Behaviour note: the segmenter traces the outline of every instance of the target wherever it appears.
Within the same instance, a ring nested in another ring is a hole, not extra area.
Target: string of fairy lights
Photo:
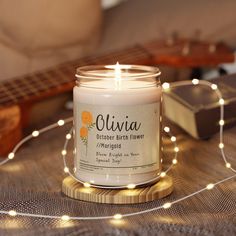
[[[179,150],[178,145],[177,147],[176,137],[172,135],[169,127],[165,127],[164,130],[170,138],[172,142],[174,145],[174,157],[171,164],[166,170],[161,172],[162,173],[157,173],[157,176],[149,180],[144,182],[140,182],[136,184],[132,183],[128,184],[129,185],[111,186],[106,186],[96,185],[93,179],[90,183],[88,182],[84,182],[79,179],[72,173],[67,165],[66,159],[68,142],[72,137],[73,127],[70,131],[66,136],[66,141],[65,141],[63,150],[61,152],[63,158],[64,168],[64,172],[69,174],[72,178],[81,183],[85,186],[83,187],[91,187],[107,189],[125,189],[125,188],[129,189],[133,189],[139,186],[140,186],[155,182],[156,181],[161,178],[165,177],[167,173],[171,170],[172,166],[177,164],[177,157]],[[74,169],[74,173],[76,171],[75,167]],[[163,160],[164,159],[161,159],[161,163]]]
[[[197,86],[197,85],[201,84],[209,87],[216,92],[219,100],[218,100],[220,107],[220,116],[219,125],[220,129],[219,140],[218,148],[220,149],[222,158],[224,162],[226,168],[232,171],[234,174],[215,183],[209,183],[204,187],[197,191],[185,196],[175,200],[171,202],[167,202],[162,205],[144,210],[123,214],[117,213],[113,215],[101,216],[76,216],[64,215],[60,216],[56,215],[36,214],[25,212],[19,212],[13,209],[8,211],[0,210],[0,214],[8,215],[13,217],[16,216],[34,217],[50,219],[57,219],[65,221],[72,220],[97,220],[112,219],[119,220],[122,218],[129,217],[146,213],[154,211],[161,209],[167,209],[171,207],[171,206],[205,191],[212,190],[216,186],[232,179],[236,177],[236,170],[232,167],[225,154],[225,146],[223,140],[223,128],[225,123],[224,118],[224,106],[225,102],[223,98],[221,93],[216,84],[211,83],[208,81],[194,79],[191,81],[184,81],[176,82],[171,84],[167,83],[163,83],[162,87],[164,92],[168,92],[168,90],[175,87],[191,85]],[[60,120],[56,123],[50,125],[42,129],[33,131],[31,134],[22,139],[8,155],[5,159],[0,162],[0,166],[8,162],[14,158],[18,150],[23,144],[32,139],[37,137],[43,133],[48,131],[62,126],[73,121],[72,117],[62,120]],[[170,128],[166,126],[164,129],[165,133],[169,136],[174,146],[173,150],[174,154],[171,165],[164,171],[158,173],[156,177],[152,179],[147,182],[143,182],[135,184],[131,183],[125,186],[111,187],[106,187],[109,188],[122,188],[133,189],[138,186],[150,183],[166,176],[166,174],[170,171],[172,167],[178,163],[177,158],[179,148],[177,144],[176,137],[171,133]],[[85,188],[95,187],[97,188],[107,188],[98,185],[95,183],[90,183],[84,182],[78,179],[70,170],[68,166],[66,161],[67,153],[67,147],[69,142],[72,138],[73,129],[72,127],[65,137],[65,141],[61,154],[63,158],[64,168],[64,172],[66,173],[76,180],[83,184]]]

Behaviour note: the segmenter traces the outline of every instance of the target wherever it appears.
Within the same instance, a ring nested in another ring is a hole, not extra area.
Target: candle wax
[[[74,93],[75,143],[76,151],[75,158],[76,176],[83,181],[94,183],[99,185],[114,186],[131,184],[147,181],[157,176],[160,171],[160,119],[161,86],[154,86],[148,81],[119,81],[109,80],[107,81],[90,81],[86,84],[82,86],[74,88]]]

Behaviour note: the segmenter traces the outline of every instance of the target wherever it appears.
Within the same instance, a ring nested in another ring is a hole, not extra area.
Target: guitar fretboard
[[[168,41],[162,40],[154,41],[150,43],[142,45],[138,45],[118,52],[113,52],[106,55],[88,57],[59,65],[41,72],[37,72],[30,75],[24,76],[6,81],[0,82],[0,106],[7,106],[15,104],[21,104],[28,101],[32,102],[54,95],[71,90],[75,83],[75,72],[77,67],[86,65],[107,64],[114,64],[117,62],[124,64],[161,64],[175,66],[191,66],[193,67],[207,65],[216,65],[220,63],[231,62],[234,60],[234,54],[228,47],[223,44],[211,44],[203,42],[190,41],[185,39],[183,40]]]
[[[42,72],[37,72],[27,76],[24,76],[10,80],[1,82],[0,85],[0,106],[9,105],[26,102],[27,100],[34,101],[51,94],[56,94],[62,91],[67,91],[71,90],[74,85],[75,77],[75,71],[78,66],[81,66],[93,64],[114,64],[118,61],[125,64],[144,62],[150,58],[150,56],[148,52],[140,46],[135,46],[137,47],[130,48],[124,51],[110,54],[103,56],[89,57],[63,64],[54,68],[46,70]]]

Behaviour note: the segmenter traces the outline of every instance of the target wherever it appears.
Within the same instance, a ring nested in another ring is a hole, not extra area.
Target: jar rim
[[[80,80],[80,79],[103,80],[107,80],[114,79],[115,75],[115,69],[116,65],[88,65],[90,66],[86,66],[78,67],[76,70],[76,75],[75,73],[76,78]],[[154,66],[136,65],[119,64],[119,67],[121,71],[121,72],[126,75],[118,79],[125,80],[135,80],[148,78],[152,77],[159,78],[161,74],[159,68]]]

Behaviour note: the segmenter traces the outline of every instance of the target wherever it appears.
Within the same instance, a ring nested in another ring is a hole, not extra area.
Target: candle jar
[[[160,71],[155,67],[132,65],[111,65],[109,66],[86,66],[78,68],[76,73],[77,81],[73,91],[74,101],[75,154],[75,176],[82,181],[103,186],[122,186],[130,184],[137,184],[148,181],[156,177],[161,171],[161,98]]]

